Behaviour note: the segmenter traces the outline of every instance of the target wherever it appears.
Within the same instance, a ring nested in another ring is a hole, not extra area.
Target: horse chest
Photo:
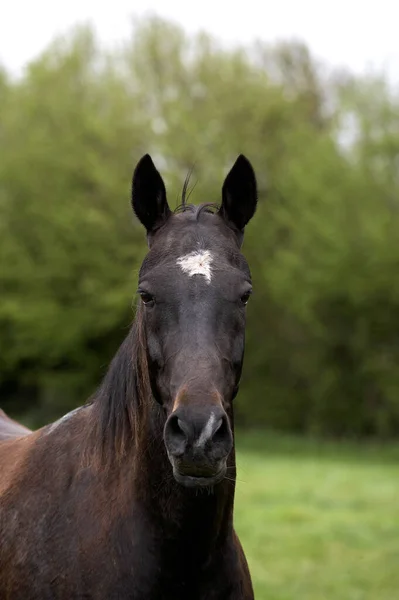
[[[3,537],[0,549],[0,597],[5,600],[35,600],[81,598],[97,600],[223,600],[245,596],[232,596],[229,591],[237,580],[237,564],[228,546],[224,551],[219,550],[215,559],[205,568],[201,566],[206,556],[197,541],[189,536],[166,535],[138,506],[133,507],[134,518],[127,518],[120,514],[114,516],[105,526],[96,513],[75,508],[69,511],[65,505],[62,514],[52,511],[46,512],[41,502],[41,514],[32,515],[32,504],[26,513],[22,508],[17,514],[14,508],[4,506],[1,520]]]
[[[159,530],[146,520],[145,515],[139,513],[139,518],[122,529],[122,523],[111,532],[107,543],[90,557],[82,568],[85,573],[94,573],[88,588],[96,590],[92,597],[101,600],[213,600],[245,599],[240,595],[234,595],[239,588],[239,566],[233,549],[227,546],[225,550],[219,550],[215,559],[205,566],[201,566],[202,557],[195,550],[195,543],[187,544],[187,540],[171,539],[165,540]]]

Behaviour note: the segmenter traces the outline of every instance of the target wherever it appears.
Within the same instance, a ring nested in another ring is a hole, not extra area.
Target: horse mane
[[[98,389],[88,402],[92,407],[93,413],[89,443],[90,453],[99,456],[102,464],[109,464],[115,460],[120,462],[131,447],[138,444],[140,432],[146,413],[145,409],[152,396],[150,384],[144,330],[144,320],[143,309],[139,305],[131,329],[112,360],[105,376]]]

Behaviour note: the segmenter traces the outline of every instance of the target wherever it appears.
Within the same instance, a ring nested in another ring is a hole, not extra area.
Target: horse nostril
[[[227,455],[231,448],[232,442],[232,433],[230,427],[228,418],[224,411],[215,408],[208,413],[195,413],[194,411],[186,416],[182,410],[169,416],[165,426],[164,435],[165,444],[169,454],[175,457],[181,457],[184,453],[188,456],[191,452],[197,458],[204,455],[213,460],[219,457],[223,458]]]
[[[189,435],[189,426],[181,419],[179,419],[177,415],[171,415],[166,423],[164,437],[169,452],[174,455],[178,456],[184,453]]]
[[[172,416],[169,420],[169,433],[175,438],[179,438],[185,440],[187,436],[187,428],[182,420],[176,416]]]
[[[179,428],[180,432],[184,434],[186,438],[187,437],[188,437],[190,433],[190,429],[187,423],[178,418],[177,421],[177,427]]]
[[[214,431],[212,439],[213,442],[224,441],[228,435],[229,431],[228,432],[228,427],[227,418],[221,418],[219,422],[217,424]]]

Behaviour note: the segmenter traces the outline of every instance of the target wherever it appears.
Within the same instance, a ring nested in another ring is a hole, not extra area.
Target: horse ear
[[[254,214],[257,206],[257,186],[255,174],[252,165],[245,156],[240,154],[235,163],[226,177],[222,189],[222,204],[219,213],[226,222],[235,229],[242,233],[245,227]]]
[[[165,184],[160,174],[156,168],[149,154],[146,154],[141,158],[136,167],[133,174],[132,185],[132,207],[137,217],[149,233],[153,232],[161,226],[167,219],[170,216],[171,212],[167,202]]]

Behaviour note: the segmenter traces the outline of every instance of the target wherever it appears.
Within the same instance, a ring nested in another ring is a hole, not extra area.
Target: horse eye
[[[241,296],[241,301],[243,305],[246,305],[248,303],[251,293],[249,290],[248,292],[247,292]]]
[[[146,292],[140,291],[139,293],[142,301],[144,305],[148,306],[152,306],[154,303],[154,297],[150,294]]]

